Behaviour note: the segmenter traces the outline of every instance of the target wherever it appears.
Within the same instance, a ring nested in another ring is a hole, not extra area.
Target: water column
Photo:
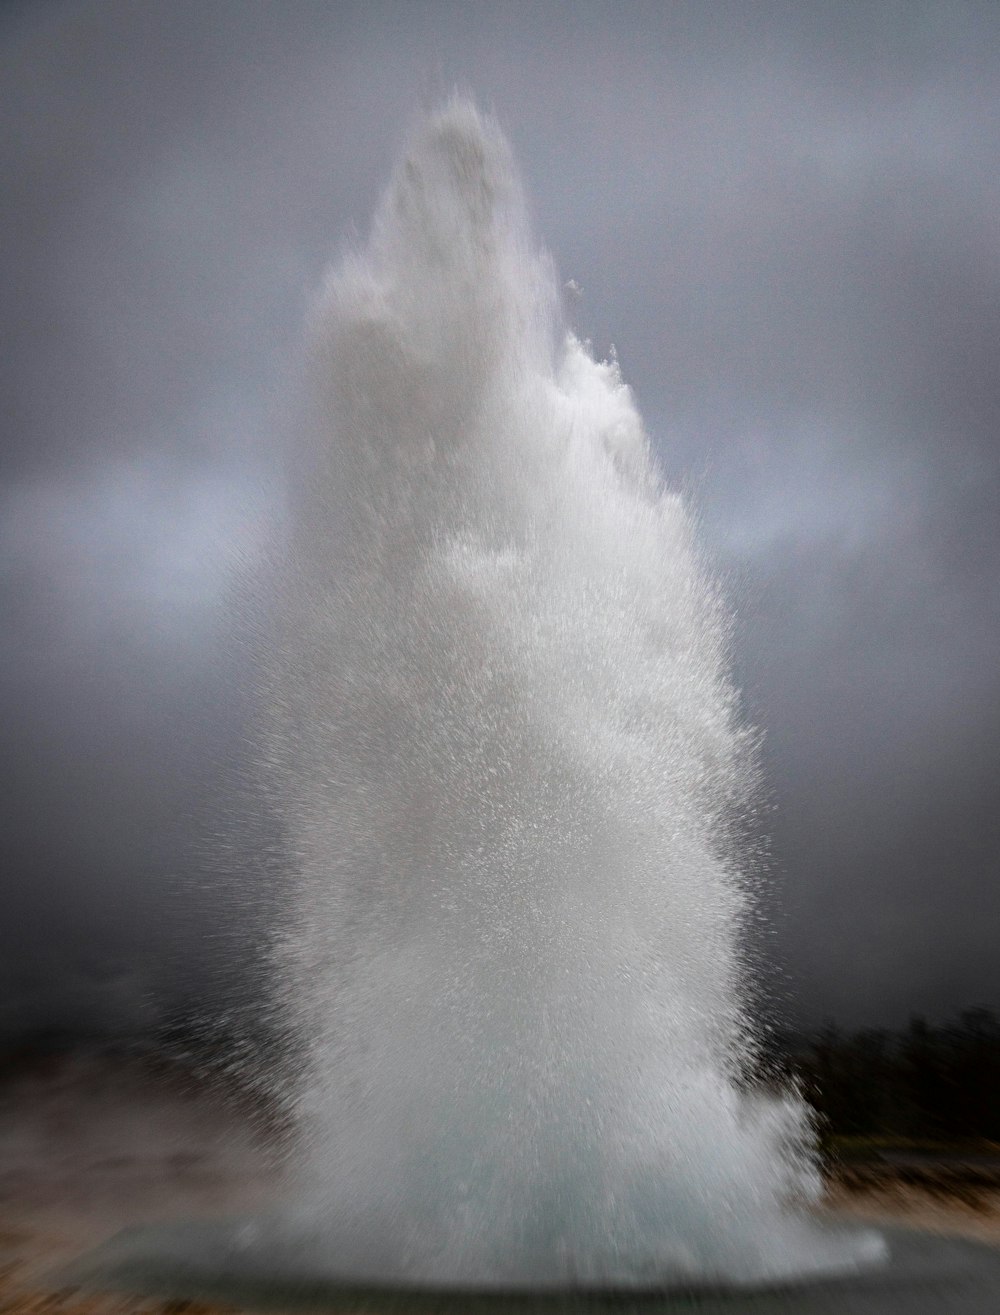
[[[753,1045],[740,936],[752,896],[735,836],[754,789],[753,737],[742,723],[727,668],[728,614],[699,555],[686,505],[664,485],[632,397],[615,364],[597,362],[563,324],[552,265],[532,240],[512,156],[497,126],[459,98],[422,124],[397,168],[366,243],[332,272],[311,323],[309,413],[292,456],[288,547],[277,573],[261,767],[285,830],[292,913],[277,955],[282,1009],[305,1055],[295,1083],[300,1169],[288,1226],[313,1240],[339,1272],[405,1281],[528,1285],[766,1278],[836,1264],[838,1246],[789,1209],[818,1188],[804,1107],[793,1099],[751,1101],[740,1092]]]

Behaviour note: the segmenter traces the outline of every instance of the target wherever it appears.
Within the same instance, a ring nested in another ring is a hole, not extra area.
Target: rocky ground
[[[181,1069],[139,1060],[63,1058],[23,1065],[0,1080],[0,1315],[28,1312],[60,1312],[64,1315],[119,1315],[136,1310],[159,1315],[204,1315],[226,1308],[193,1302],[159,1301],[121,1293],[87,1294],[60,1279],[58,1269],[126,1227],[165,1220],[253,1212],[281,1193],[277,1127],[246,1096],[218,1084],[197,1083]],[[900,1163],[874,1156],[862,1163],[844,1164],[830,1175],[824,1212],[832,1216],[920,1228],[1000,1244],[1000,1167],[990,1162],[921,1157]]]

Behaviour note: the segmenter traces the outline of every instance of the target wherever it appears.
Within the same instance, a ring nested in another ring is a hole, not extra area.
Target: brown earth
[[[222,1085],[199,1083],[181,1069],[139,1060],[55,1059],[9,1068],[0,1082],[0,1313],[58,1311],[71,1315],[113,1315],[140,1310],[170,1315],[204,1315],[210,1308],[197,1303],[152,1301],[126,1294],[88,1294],[58,1285],[58,1269],[127,1227],[184,1217],[222,1216],[255,1209],[272,1199],[280,1184],[278,1161],[258,1111]]]
[[[862,1166],[842,1166],[828,1174],[825,1212],[838,1217],[917,1229],[1000,1245],[1000,1164],[993,1168],[946,1165],[895,1166],[876,1163]]]

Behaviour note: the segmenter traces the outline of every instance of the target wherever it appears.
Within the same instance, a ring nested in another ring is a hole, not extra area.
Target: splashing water
[[[293,467],[289,534],[270,669],[267,761],[294,866],[294,915],[279,955],[288,1011],[309,1052],[296,1094],[302,1165],[288,1227],[314,1239],[341,1272],[408,1281],[527,1285],[767,1278],[838,1264],[852,1249],[786,1211],[787,1201],[816,1193],[805,1111],[796,1101],[750,1101],[739,1089],[753,1044],[742,1009],[740,934],[748,899],[733,828],[753,789],[753,754],[726,671],[726,614],[698,557],[684,504],[661,483],[639,415],[615,364],[599,363],[561,326],[552,268],[532,244],[509,151],[497,127],[459,98],[423,125],[396,172],[365,249],[346,258],[330,280],[313,324],[311,411]]]

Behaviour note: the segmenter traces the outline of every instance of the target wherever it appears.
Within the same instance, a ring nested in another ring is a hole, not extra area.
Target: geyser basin
[[[128,1232],[58,1276],[60,1281],[106,1290],[115,1288],[167,1298],[225,1302],[227,1308],[324,1310],[352,1315],[505,1315],[665,1315],[677,1311],[716,1312],[720,1315],[946,1315],[993,1315],[1000,1286],[1000,1251],[961,1239],[900,1230],[889,1234],[890,1261],[858,1273],[791,1279],[769,1285],[723,1289],[703,1284],[684,1285],[674,1289],[525,1291],[444,1289],[423,1285],[362,1284],[326,1273],[316,1254],[273,1253],[240,1224],[224,1230],[213,1224]]]
[[[532,243],[510,154],[497,126],[457,99],[419,129],[385,196],[369,241],[332,275],[313,321],[310,406],[291,459],[287,542],[274,582],[273,628],[266,663],[262,775],[284,827],[294,904],[278,956],[282,1010],[307,1055],[295,1087],[300,1150],[296,1192],[279,1229],[308,1243],[340,1273],[398,1282],[520,1287],[768,1280],[854,1261],[872,1246],[825,1236],[789,1208],[818,1191],[804,1108],[794,1100],[748,1099],[742,1091],[754,1044],[745,1012],[741,934],[750,894],[734,837],[754,784],[753,748],[727,674],[727,616],[697,551],[683,501],[663,486],[637,410],[615,364],[597,363],[561,322],[551,265]]]

